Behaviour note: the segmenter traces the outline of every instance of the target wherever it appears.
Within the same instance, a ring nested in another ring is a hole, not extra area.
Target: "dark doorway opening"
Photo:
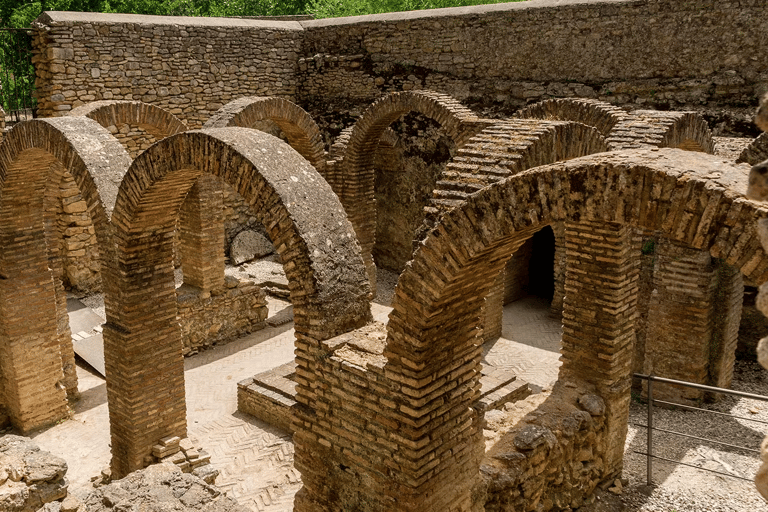
[[[543,298],[551,303],[554,295],[555,283],[554,273],[555,253],[555,238],[554,233],[551,227],[547,226],[534,234],[532,238],[533,245],[528,270],[529,281],[528,284],[528,290],[529,294]]]

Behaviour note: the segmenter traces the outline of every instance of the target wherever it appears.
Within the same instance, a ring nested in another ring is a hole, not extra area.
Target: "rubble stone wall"
[[[186,121],[191,128],[199,127],[224,104],[241,96],[264,95],[294,96],[298,86],[296,75],[301,26],[296,22],[275,22],[254,20],[141,16],[113,14],[52,12],[40,16],[34,38],[39,114],[44,117],[62,115],[87,102],[99,100],[140,100],[163,108]]]
[[[452,95],[459,100],[514,108],[549,97],[575,96],[600,99],[618,104],[655,105],[709,104],[724,106],[743,106],[756,103],[759,94],[768,89],[768,63],[754,56],[768,54],[768,3],[764,0],[721,2],[714,0],[599,0],[532,0],[525,2],[310,21],[274,21],[91,14],[52,12],[43,14],[35,25],[35,62],[41,116],[61,115],[85,102],[104,99],[137,99],[167,108],[193,128],[201,126],[220,106],[241,96],[273,95],[296,100],[303,105],[319,100],[325,103],[369,103],[387,92],[427,88]]]

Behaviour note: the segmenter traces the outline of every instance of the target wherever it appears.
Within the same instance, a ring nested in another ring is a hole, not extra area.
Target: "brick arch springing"
[[[340,202],[320,174],[302,157],[281,140],[257,130],[242,128],[219,128],[182,133],[159,142],[136,159],[122,183],[113,216],[117,265],[109,272],[117,284],[106,298],[107,317],[104,333],[114,472],[121,475],[141,467],[153,444],[166,435],[184,435],[186,431],[183,366],[179,330],[174,320],[176,313],[171,246],[178,212],[186,193],[202,174],[212,174],[231,186],[250,204],[255,215],[263,223],[283,262],[294,307],[297,363],[297,386],[308,388],[313,369],[312,355],[320,341],[358,327],[370,320],[369,287],[358,245]]]
[[[737,160],[737,163],[745,162],[751,165],[755,165],[768,159],[768,131],[761,134],[744,149],[740,154]]]
[[[388,326],[384,371],[400,392],[390,398],[395,404],[388,419],[413,426],[402,433],[401,458],[411,461],[408,474],[437,497],[455,492],[420,475],[462,470],[467,479],[479,484],[478,453],[483,451],[479,417],[470,410],[477,393],[480,353],[476,327],[481,320],[482,301],[503,261],[540,226],[564,221],[575,230],[602,230],[601,243],[612,245],[614,262],[594,264],[615,266],[614,274],[600,277],[608,283],[601,292],[616,288],[616,297],[601,297],[602,305],[583,292],[596,283],[589,272],[570,277],[587,287],[574,289],[564,315],[563,364],[559,376],[600,395],[606,403],[606,421],[605,478],[620,470],[626,432],[634,318],[632,297],[636,295],[636,267],[626,249],[631,237],[630,227],[660,231],[669,239],[702,250],[727,261],[756,283],[768,281],[768,260],[755,232],[756,220],[768,216],[759,204],[742,199],[746,176],[712,156],[664,149],[628,151],[590,156],[533,169],[483,189],[443,216],[399,279]],[[464,442],[476,443],[456,456],[450,453]],[[558,386],[552,395],[568,395],[568,386]],[[431,439],[430,445],[419,444],[422,439]],[[463,496],[451,495],[455,503]],[[598,247],[590,238],[587,246]]]
[[[290,145],[305,158],[323,175],[325,167],[325,160],[322,136],[316,123],[306,111],[297,105],[286,99],[274,97],[244,97],[229,102],[212,115],[202,128],[241,127],[254,128],[255,123],[265,120],[273,121],[280,128],[287,138]]]
[[[120,180],[128,168],[131,159],[116,139],[105,129],[90,119],[61,117],[19,123],[8,133],[0,147],[0,236],[3,248],[0,268],[2,295],[18,299],[2,301],[3,328],[6,334],[0,351],[6,404],[13,422],[20,430],[25,431],[51,423],[67,415],[64,385],[76,386],[76,380],[66,375],[74,361],[67,322],[60,322],[67,313],[59,276],[58,262],[53,223],[59,203],[57,193],[62,176],[68,173],[75,181],[89,212],[101,248],[102,268],[112,255],[109,220]]]
[[[592,126],[606,137],[616,125],[628,115],[624,110],[608,103],[593,99],[577,98],[557,98],[542,101],[522,109],[515,114],[514,118],[529,118],[547,120],[572,121]]]
[[[345,152],[336,166],[336,173],[329,180],[334,190],[339,196],[356,231],[370,278],[375,288],[375,267],[371,253],[375,244],[376,212],[374,193],[375,172],[373,166],[375,152],[382,134],[390,125],[404,114],[415,111],[436,121],[459,146],[489,123],[478,118],[475,114],[448,95],[429,91],[394,92],[376,101],[360,118],[351,130]]]
[[[712,154],[714,150],[714,143],[711,132],[705,120],[697,112],[665,112],[649,110],[638,110],[632,112],[613,127],[608,138],[608,143],[611,150],[631,149],[645,147],[664,147],[675,148]]]

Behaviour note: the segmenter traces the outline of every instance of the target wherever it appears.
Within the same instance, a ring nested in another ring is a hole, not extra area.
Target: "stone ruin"
[[[763,205],[744,198],[748,168],[712,155],[714,144],[706,122],[694,112],[627,111],[597,99],[556,99],[540,102],[503,119],[484,118],[448,94],[405,86],[374,101],[331,145],[311,115],[285,97],[244,95],[222,105],[193,130],[171,110],[133,99],[102,99],[65,109],[66,89],[42,103],[62,115],[17,124],[0,143],[0,235],[3,239],[0,362],[3,404],[14,427],[25,433],[67,417],[67,401],[78,396],[64,282],[104,291],[105,299],[104,341],[114,478],[142,479],[145,473],[165,481],[186,482],[199,447],[187,446],[183,355],[261,327],[266,317],[264,292],[253,283],[225,276],[227,230],[223,212],[248,211],[271,241],[286,273],[296,332],[295,363],[240,384],[237,397],[243,408],[294,432],[295,463],[304,484],[293,505],[297,511],[378,510],[414,511],[549,510],[579,506],[599,485],[620,476],[633,372],[640,371],[727,387],[731,379],[744,281],[758,285],[768,281],[768,259],[758,236],[767,213]],[[501,384],[486,388],[480,361],[483,343],[500,335],[502,304],[526,291],[537,233],[551,229],[553,309],[563,320],[560,379],[546,400],[534,403],[487,449],[482,437],[483,413],[515,395]],[[371,321],[370,301],[376,289],[376,165],[399,142],[389,126],[411,111],[436,121],[456,148],[435,181],[414,238],[412,256],[400,275],[387,325]],[[703,397],[669,387],[658,390],[683,404]],[[765,148],[760,137],[739,158],[751,164]],[[40,73],[55,83],[62,71],[39,62]],[[52,46],[40,59],[76,58]],[[111,28],[84,26],[84,30],[109,36]],[[174,268],[182,267],[184,284],[176,289]],[[204,483],[193,493],[217,498]],[[153,464],[160,459],[178,464],[179,470]],[[641,256],[653,246],[652,265]],[[182,94],[165,90],[163,102]]]

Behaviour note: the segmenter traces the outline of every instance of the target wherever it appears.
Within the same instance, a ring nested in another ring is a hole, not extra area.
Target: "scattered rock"
[[[238,265],[248,261],[268,255],[274,252],[274,248],[271,242],[263,235],[251,230],[244,230],[234,238],[230,247],[230,258],[233,264]]]
[[[40,449],[30,439],[13,435],[0,436],[0,479],[4,482],[0,486],[0,509],[4,512],[34,512],[42,508],[47,504],[64,498],[67,494],[67,483],[64,477],[68,467],[64,460]]]
[[[183,473],[177,466],[170,464],[155,464],[143,470],[134,472],[122,479],[113,482],[90,493],[82,502],[87,512],[121,512],[134,510],[188,512],[247,512],[247,510],[196,475]]]

